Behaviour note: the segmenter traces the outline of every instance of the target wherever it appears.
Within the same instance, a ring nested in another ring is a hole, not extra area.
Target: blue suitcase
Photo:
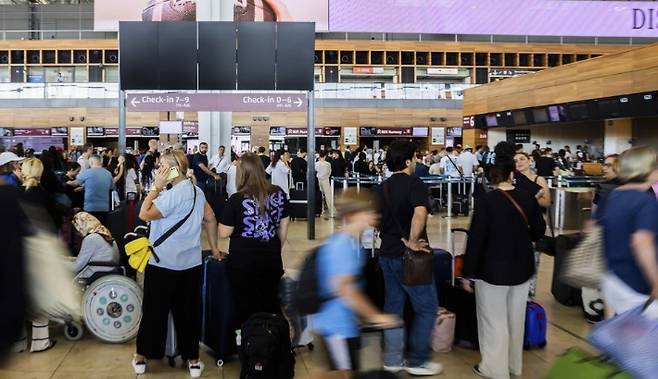
[[[217,361],[217,366],[222,366],[226,359],[237,353],[235,329],[233,325],[234,321],[233,306],[226,261],[220,261],[207,257],[208,253],[204,252],[204,258],[202,282],[202,320],[201,343],[212,350]]]
[[[524,349],[528,350],[541,348],[545,347],[547,343],[546,338],[547,320],[545,311],[541,305],[533,302],[528,302],[527,305],[525,321]]]

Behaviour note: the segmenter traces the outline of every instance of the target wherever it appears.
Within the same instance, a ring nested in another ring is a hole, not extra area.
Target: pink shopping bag
[[[431,342],[431,347],[434,352],[446,353],[451,351],[454,340],[456,320],[456,315],[453,313],[448,311],[444,308],[439,308],[438,310],[432,337]]]

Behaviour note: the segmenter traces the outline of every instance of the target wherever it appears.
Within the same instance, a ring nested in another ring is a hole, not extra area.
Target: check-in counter
[[[550,189],[552,198],[551,213],[554,227],[557,233],[561,234],[564,231],[580,231],[585,221],[590,218],[590,213],[582,210],[591,208],[594,195],[595,189],[590,187],[559,187]]]

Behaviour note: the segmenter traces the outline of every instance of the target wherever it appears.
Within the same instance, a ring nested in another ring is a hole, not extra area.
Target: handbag
[[[160,260],[154,249],[161,245],[187,221],[191,215],[194,209],[197,195],[196,186],[193,186],[194,195],[192,207],[185,217],[174,225],[162,235],[152,244],[147,236],[142,236],[137,238],[125,244],[125,251],[129,258],[128,262],[130,266],[139,272],[143,273],[152,256],[158,264]]]
[[[606,269],[606,266],[603,254],[603,228],[599,225],[594,224],[590,231],[585,234],[583,239],[578,243],[574,249],[565,256],[561,270],[560,281],[573,287],[578,288],[599,288],[602,277]]]
[[[644,312],[653,302],[650,298],[645,304],[609,320],[602,321],[595,326],[587,339],[598,349],[608,356],[623,369],[637,379],[654,379],[658,370],[658,361],[655,353],[658,342],[658,324],[655,319],[647,316]]]
[[[579,348],[574,347],[568,350],[559,357],[554,363],[547,374],[546,379],[582,378],[595,379],[633,379],[630,375],[624,372],[612,363],[601,357],[592,356]]]
[[[551,236],[544,236],[537,241],[535,245],[536,250],[540,252],[544,253],[550,256],[555,256],[556,252],[556,240],[551,210],[549,208],[548,213],[548,218]]]
[[[437,314],[431,340],[431,347],[434,352],[446,353],[451,351],[454,341],[456,321],[456,315],[453,313],[448,311],[444,308],[439,308]]]
[[[433,284],[433,254],[422,251],[415,251],[405,247],[405,250],[402,257],[402,284],[409,286],[426,285]],[[387,185],[383,183],[382,187],[385,199],[391,212],[391,215],[401,236],[406,236],[397,218],[392,213],[393,208],[390,200]]]

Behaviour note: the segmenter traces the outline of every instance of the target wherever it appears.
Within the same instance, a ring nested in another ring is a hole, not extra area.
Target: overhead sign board
[[[307,98],[305,94],[291,94],[271,92],[269,93],[163,93],[132,93],[127,95],[126,102],[126,110],[132,112],[190,111],[188,112],[219,111],[252,112],[307,112]]]

